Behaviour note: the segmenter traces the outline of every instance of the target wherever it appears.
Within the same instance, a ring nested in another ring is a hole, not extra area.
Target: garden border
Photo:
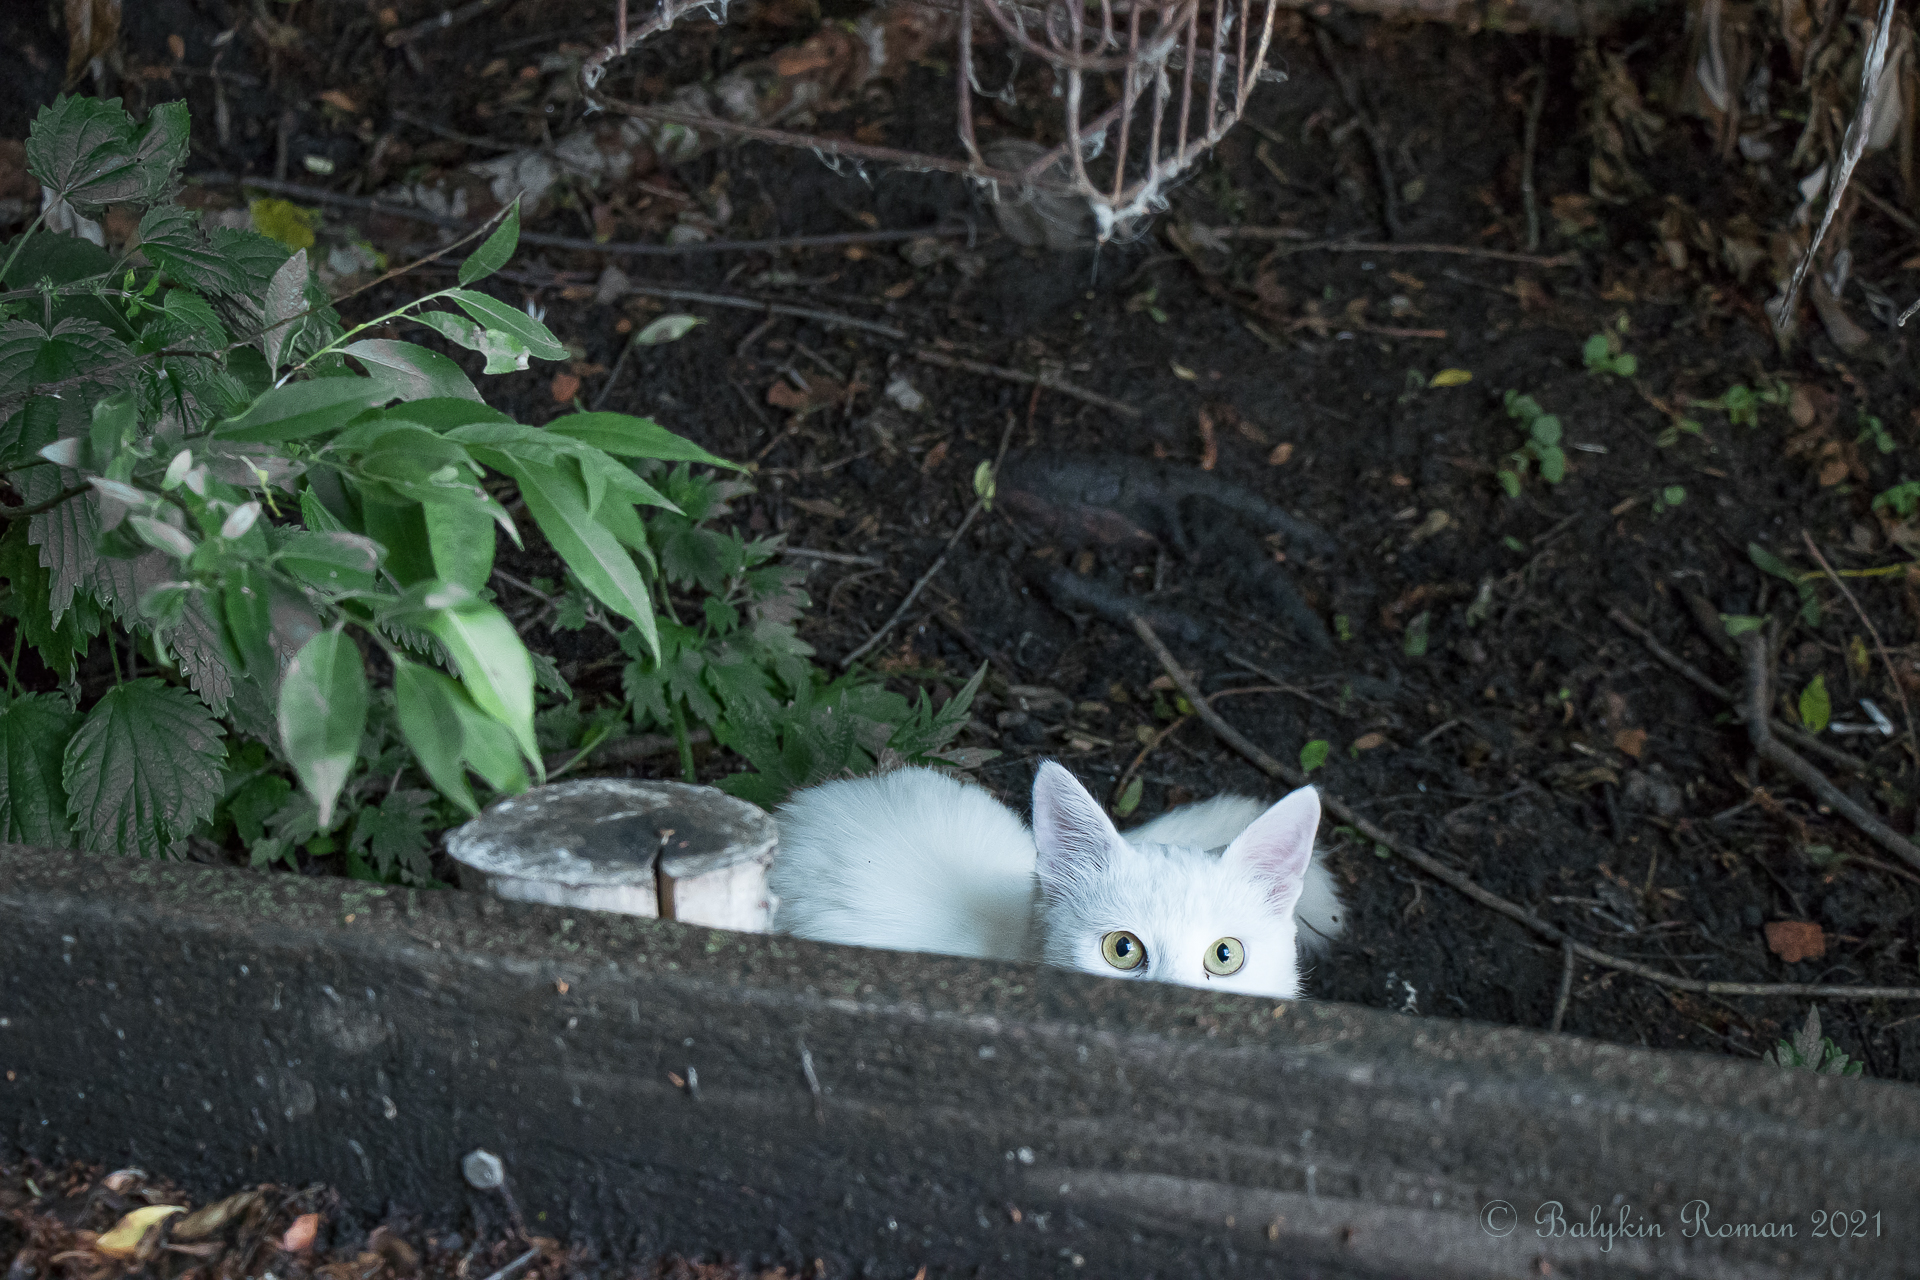
[[[594,1244],[603,1259],[717,1249],[828,1261],[830,1273],[1046,1275],[1531,1275],[1545,1257],[1558,1275],[1897,1276],[1920,1244],[1920,1089],[1351,1006],[1224,997],[1024,966],[884,953],[441,893],[0,845],[0,1124],[21,1154],[134,1162],[211,1197],[253,1182],[328,1180],[367,1221],[396,1209],[448,1224],[472,1213],[502,1224],[500,1203],[461,1182],[460,1156],[479,1146],[501,1155],[531,1233]],[[1621,1222],[1662,1225],[1663,1238],[1540,1238],[1535,1214],[1559,1200],[1562,1229]],[[1719,1227],[1794,1223],[1793,1238],[1683,1238],[1682,1207],[1699,1200]],[[1812,1236],[1812,1212],[1879,1212],[1881,1237],[1837,1242]]]

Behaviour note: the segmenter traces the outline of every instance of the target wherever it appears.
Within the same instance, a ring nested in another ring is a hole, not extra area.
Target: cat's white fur
[[[1320,811],[1316,792],[1304,787],[1273,805],[1231,794],[1175,809],[1122,837],[1096,802],[1065,768],[1048,761],[1036,776],[1032,833],[1014,812],[979,788],[923,768],[819,785],[797,793],[776,813],[781,841],[769,878],[778,901],[773,928],[813,940],[985,958],[1036,959],[1093,973],[1285,998],[1298,994],[1299,951],[1320,952],[1342,931],[1344,913],[1332,878],[1311,850]],[[1117,929],[1134,933],[1146,950],[1146,962],[1127,972],[1112,967],[1101,953],[1103,936]],[[1207,951],[1224,937],[1240,941],[1246,963],[1232,975],[1213,975],[1202,964]]]

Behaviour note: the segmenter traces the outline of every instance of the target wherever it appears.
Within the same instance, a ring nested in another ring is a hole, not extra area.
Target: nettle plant
[[[646,477],[688,494],[702,484],[685,465],[740,470],[646,418],[577,412],[536,429],[488,407],[456,361],[415,343],[364,334],[397,321],[416,322],[485,357],[488,374],[570,354],[538,319],[475,288],[509,261],[518,241],[518,210],[508,208],[459,268],[457,283],[346,330],[299,253],[252,232],[205,228],[171,199],[188,146],[185,105],[163,104],[138,126],[116,101],[63,97],[38,115],[27,145],[28,168],[47,190],[46,211],[0,253],[0,473],[22,500],[5,514],[0,561],[14,641],[0,721],[0,839],[150,855],[177,853],[196,831],[238,835],[259,864],[305,851],[344,854],[351,873],[424,882],[427,830],[480,808],[470,775],[499,793],[545,778],[534,721],[536,684],[568,694],[551,661],[530,652],[488,591],[497,536],[522,537],[502,496],[511,492],[641,671],[668,679],[700,662],[707,687],[724,686],[737,664],[772,673],[756,711],[791,725],[796,704],[829,689],[789,625],[799,599],[759,544],[697,579],[704,630],[690,642],[677,620],[643,510],[679,520],[662,544],[672,573],[683,574],[674,538],[747,546],[704,526]],[[142,208],[137,249],[118,257],[82,237],[45,230],[49,211],[96,218],[109,204]],[[918,727],[897,714],[904,746],[936,750],[965,722],[966,698]],[[790,760],[758,799],[861,762],[845,752]],[[111,658],[112,683],[87,703],[79,668],[97,637]],[[26,693],[18,677],[23,643],[32,647],[64,688]],[[753,759],[760,718],[711,722]]]

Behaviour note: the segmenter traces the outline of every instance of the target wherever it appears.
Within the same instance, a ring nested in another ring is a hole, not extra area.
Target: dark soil
[[[958,179],[878,170],[836,175],[807,153],[737,146],[646,179],[733,208],[719,235],[741,238],[974,222],[975,240],[781,254],[715,253],[619,261],[634,281],[799,304],[906,329],[911,343],[750,310],[674,304],[709,321],[683,342],[635,352],[608,388],[622,335],[659,305],[590,301],[603,256],[528,249],[512,279],[582,361],[487,382],[501,406],[537,424],[573,378],[585,403],[650,415],[725,455],[760,460],[757,494],[737,506],[750,529],[871,563],[800,558],[816,605],[802,632],[828,662],[860,645],[933,561],[973,500],[975,469],[1011,441],[993,513],[975,523],[878,656],[905,680],[994,668],[964,744],[1004,751],[978,777],[1017,804],[1040,757],[1056,757],[1105,794],[1177,710],[1155,661],[1118,617],[1143,608],[1209,691],[1248,688],[1215,708],[1279,758],[1324,739],[1332,751],[1314,778],[1380,824],[1597,947],[1673,973],[1735,981],[1910,986],[1920,983],[1920,887],[1881,849],[1753,755],[1727,707],[1663,665],[1607,616],[1618,607],[1725,687],[1745,682],[1711,614],[1776,618],[1782,714],[1817,673],[1846,722],[1869,697],[1892,718],[1896,734],[1827,738],[1867,766],[1844,786],[1903,832],[1914,829],[1916,762],[1897,689],[1855,609],[1822,580],[1818,625],[1803,621],[1794,589],[1754,567],[1749,542],[1810,570],[1803,529],[1839,571],[1901,564],[1869,500],[1915,472],[1914,377],[1908,338],[1853,306],[1873,345],[1846,358],[1809,312],[1786,355],[1765,327],[1766,268],[1742,281],[1726,264],[1742,228],[1783,226],[1798,197],[1783,166],[1720,161],[1702,124],[1673,110],[1640,168],[1648,193],[1613,205],[1589,197],[1588,91],[1573,44],[1421,26],[1338,26],[1335,47],[1377,118],[1402,245],[1524,246],[1521,137],[1535,64],[1549,77],[1535,172],[1544,254],[1577,253],[1564,267],[1431,252],[1279,252],[1305,239],[1385,240],[1379,165],[1306,25],[1291,24],[1277,47],[1291,80],[1269,87],[1152,233],[1093,255],[1020,250]],[[225,57],[232,128],[223,145],[206,76],[161,76],[178,33],[186,68],[207,68],[226,5],[129,6],[121,87],[135,106],[184,93],[194,107],[198,166],[295,178],[364,194],[407,173],[491,155],[450,133],[517,144],[579,119],[542,56],[606,37],[605,7],[516,6],[394,52],[364,6],[294,6],[271,34],[244,12]],[[1350,934],[1311,978],[1312,994],[1413,1013],[1545,1027],[1562,977],[1561,950],[1337,830],[1330,855],[1352,903]],[[1807,1000],[1701,997],[1582,964],[1575,972],[1565,1029],[1623,1043],[1758,1055],[1805,1017]],[[1138,819],[1226,788],[1272,794],[1268,779],[1192,722],[1144,758]],[[1876,1077],[1920,1080],[1920,1008],[1886,1001],[1823,1001],[1826,1030]],[[723,39],[694,23],[634,74],[667,78],[801,38],[768,6]],[[850,109],[901,144],[948,148],[944,79],[929,70]],[[1506,390],[1525,392],[1564,422],[1569,474],[1557,487],[1530,473],[1512,497],[1494,477],[1526,435],[1502,407]],[[1904,305],[1913,292],[1911,233],[1863,204],[1849,229],[1855,274]],[[1914,579],[1899,572],[1850,582],[1904,686],[1917,683]],[[28,107],[52,93],[65,48],[32,5],[7,38],[36,69],[5,86],[0,135],[23,135]],[[1002,368],[1051,367],[1139,416],[912,359],[920,343]],[[533,634],[582,693],[618,699],[618,665],[593,631]],[[1681,38],[1677,13],[1604,41],[1645,85],[1671,84]],[[1780,378],[1798,392],[1745,426],[1688,402]],[[658,239],[670,201],[605,197],[615,240]],[[1615,333],[1639,364],[1633,379],[1586,370],[1581,347],[1595,333]],[[1790,964],[1768,948],[1767,924],[1817,924],[1825,954]],[[844,390],[796,417],[766,397],[791,372]],[[396,258],[431,246],[421,226],[374,218],[362,227]],[[1209,241],[1167,229],[1283,226],[1297,239]],[[596,224],[591,199],[549,215],[537,229],[581,237]],[[1857,182],[1905,201],[1891,153],[1869,158]],[[1683,265],[1662,244],[1661,219],[1678,208],[1688,245]],[[912,414],[882,394],[897,377],[927,398]],[[1669,407],[1698,420],[1699,434],[1670,432]],[[1467,385],[1431,386],[1443,368],[1470,371]],[[332,162],[331,178],[303,172],[305,154]],[[347,95],[351,113],[315,101],[327,89]],[[438,7],[396,4],[402,22]]]
[[[462,1231],[430,1230],[399,1217],[367,1228],[342,1211],[337,1193],[322,1185],[299,1188],[260,1184],[208,1205],[199,1203],[179,1187],[139,1169],[107,1170],[105,1166],[77,1163],[56,1169],[31,1162],[16,1167],[0,1164],[0,1257],[12,1277],[59,1276],[89,1280],[138,1275],[156,1280],[226,1280],[269,1274],[292,1280],[536,1280],[587,1275],[617,1275],[623,1280],[785,1280],[826,1274],[820,1266],[788,1268],[766,1261],[721,1258],[699,1261],[673,1256],[628,1260],[616,1269],[602,1266],[592,1254],[507,1225],[477,1216]],[[132,1215],[153,1206],[175,1206],[183,1211],[129,1232],[124,1243],[111,1234]]]

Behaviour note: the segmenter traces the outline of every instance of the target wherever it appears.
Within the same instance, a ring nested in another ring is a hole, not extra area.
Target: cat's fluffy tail
[[[1123,835],[1131,844],[1181,845],[1211,850],[1226,847],[1270,806],[1267,802],[1239,795],[1224,795],[1174,809]],[[1322,852],[1317,849],[1305,875],[1302,894],[1295,908],[1299,947],[1312,954],[1324,954],[1343,931],[1345,910],[1333,877],[1325,865]]]

